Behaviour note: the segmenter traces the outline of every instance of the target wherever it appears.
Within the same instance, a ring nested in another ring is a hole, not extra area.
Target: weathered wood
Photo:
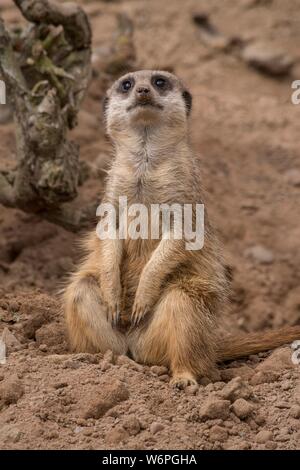
[[[70,209],[66,210],[61,205],[76,198],[80,172],[78,145],[68,139],[68,131],[76,125],[78,111],[88,85],[91,71],[91,30],[88,18],[82,9],[76,4],[60,4],[46,0],[14,0],[24,17],[34,24],[19,35],[9,32],[5,29],[4,23],[0,18],[0,73],[4,80],[13,110],[16,127],[17,159],[17,168],[13,173],[0,172],[0,202],[6,206],[19,208],[25,211],[40,213],[46,218],[67,227],[79,227],[81,221],[86,222],[86,212],[70,214]],[[68,219],[64,224],[62,214]]]

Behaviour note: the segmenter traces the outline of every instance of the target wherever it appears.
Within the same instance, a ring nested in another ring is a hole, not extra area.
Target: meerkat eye
[[[121,85],[122,91],[127,92],[130,90],[132,86],[132,82],[131,81],[127,79],[128,80],[124,80]]]
[[[167,84],[167,80],[165,78],[161,77],[158,77],[154,79],[154,85],[158,88],[162,89],[165,88],[166,84]]]

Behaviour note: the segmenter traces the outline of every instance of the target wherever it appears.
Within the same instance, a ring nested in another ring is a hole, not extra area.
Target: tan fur
[[[273,349],[282,345],[290,343],[300,338],[300,326],[286,326],[288,327],[283,327],[276,330],[271,330],[263,332],[248,333],[244,335],[225,338],[218,347],[217,356],[219,362],[236,359],[264,351]]]
[[[135,360],[148,364],[161,364],[170,368],[173,376],[172,384],[182,387],[196,382],[198,376],[211,374],[217,361],[237,356],[238,350],[256,352],[247,340],[239,341],[237,348],[232,341],[220,348],[217,335],[218,315],[226,299],[227,283],[219,248],[206,215],[205,226],[205,244],[203,250],[187,251],[183,240],[166,239],[156,240],[100,240],[94,232],[84,241],[87,257],[72,278],[65,292],[66,320],[72,348],[76,351],[105,352],[108,348],[119,354],[131,353]],[[201,203],[203,199],[198,165],[188,142],[187,109],[183,94],[185,90],[181,82],[174,76],[165,72],[140,71],[122,78],[114,84],[108,92],[108,102],[106,110],[107,131],[115,147],[116,156],[109,173],[104,201],[118,207],[119,196],[127,196],[129,205],[138,202],[146,205],[166,203]],[[148,105],[129,110],[140,98],[136,93],[139,86],[149,87],[152,102],[159,104],[159,110]],[[158,74],[166,78],[171,87],[166,92],[154,89],[153,78]],[[130,93],[120,92],[120,85],[128,76],[134,84]]]

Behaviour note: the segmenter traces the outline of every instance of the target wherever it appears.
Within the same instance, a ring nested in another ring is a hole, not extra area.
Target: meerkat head
[[[191,110],[192,100],[191,94],[186,90],[180,80],[174,75],[168,72],[160,71],[144,70],[126,74],[116,81],[108,91],[104,103],[104,111],[108,135],[116,139],[122,135],[128,135],[134,130],[138,132],[141,128],[160,128],[171,129],[177,132],[181,129],[186,129],[187,118]]]

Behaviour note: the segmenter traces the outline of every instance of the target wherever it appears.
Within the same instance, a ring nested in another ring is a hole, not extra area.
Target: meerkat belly
[[[123,320],[129,319],[131,312],[140,277],[143,269],[149,260],[153,251],[156,247],[158,243],[158,240],[143,240],[139,239],[137,240],[125,240],[124,247],[124,251],[121,266],[121,281],[123,292],[123,304],[122,308],[123,314]]]
[[[128,207],[135,204],[137,208],[137,212],[127,213],[127,235],[124,240],[122,261],[121,266],[121,280],[123,292],[123,308],[126,312],[131,313],[133,303],[136,291],[143,268],[146,265],[159,242],[159,239],[152,239],[151,224],[151,205],[156,199],[154,191],[150,192],[147,183],[147,177],[137,194],[136,190],[137,182],[133,185],[135,189],[130,191],[125,191],[127,195]]]

